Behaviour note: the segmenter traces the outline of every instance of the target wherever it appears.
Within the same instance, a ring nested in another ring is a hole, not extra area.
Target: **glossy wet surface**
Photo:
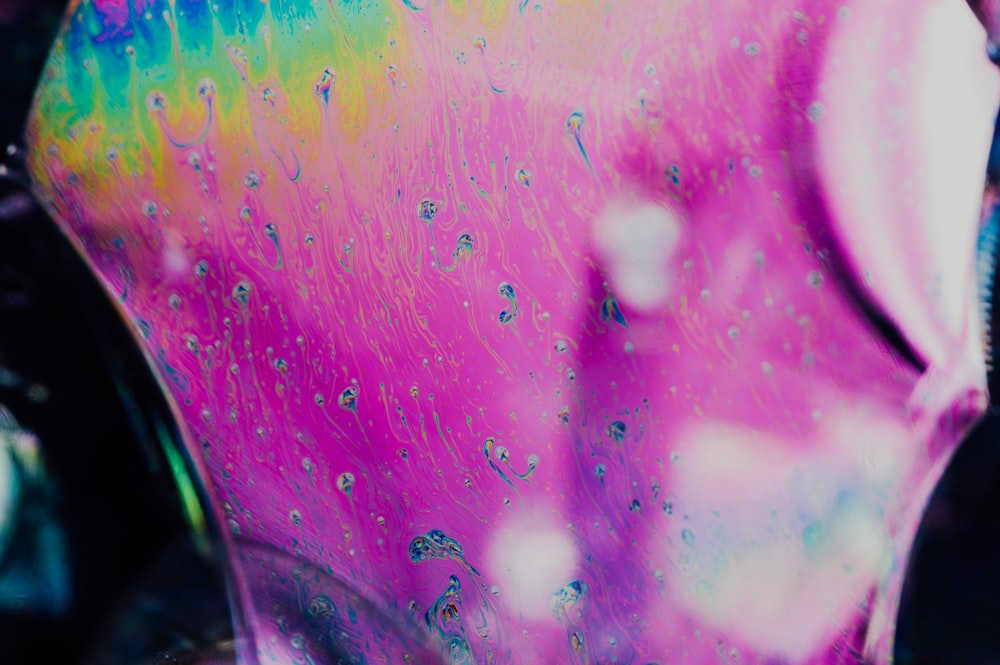
[[[262,660],[328,659],[338,652],[388,659],[425,648],[460,659],[510,661],[752,658],[823,662],[857,661],[867,634],[876,652],[894,612],[866,631],[878,585],[905,553],[921,491],[983,403],[969,340],[952,335],[968,313],[905,306],[910,284],[864,296],[895,313],[911,346],[896,352],[878,343],[856,295],[868,272],[849,273],[822,223],[821,202],[795,189],[779,155],[787,132],[808,144],[813,123],[838,111],[793,81],[772,51],[824,42],[831,20],[849,21],[851,12],[776,13],[729,28],[758,33],[723,42],[704,70],[739,83],[727,93],[742,111],[720,107],[719,134],[697,134],[700,98],[654,38],[656,23],[621,15],[598,49],[596,15],[559,4],[486,9],[397,7],[224,6],[202,14],[195,3],[133,14],[114,3],[81,4],[40,98],[44,122],[35,126],[35,171],[50,204],[128,314],[192,429],[188,450],[202,458],[229,530]],[[752,114],[753,79],[777,74],[791,108],[780,132]],[[629,259],[663,269],[653,290],[634,284]],[[876,273],[891,278],[897,256],[883,256]],[[631,59],[620,65],[607,55],[623,44]],[[663,20],[705,21],[693,10]],[[949,273],[940,282],[947,291],[965,279]]]

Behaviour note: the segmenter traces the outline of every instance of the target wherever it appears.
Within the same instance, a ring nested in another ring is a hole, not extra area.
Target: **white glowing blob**
[[[552,594],[575,577],[577,569],[577,551],[567,530],[553,525],[543,525],[529,518],[508,526],[500,532],[493,542],[490,555],[492,576],[497,582],[501,597],[511,609],[527,620],[539,620],[547,617],[551,619],[550,602]]]
[[[681,234],[681,226],[675,214],[663,206],[649,202],[611,204],[594,223],[593,231],[596,250],[609,274],[612,289],[619,300],[636,309],[648,310],[664,305],[670,293],[669,262],[677,247]]]
[[[806,659],[859,609],[859,603],[887,572],[893,551],[889,530],[882,517],[885,497],[894,497],[905,483],[915,454],[902,447],[907,432],[878,408],[855,405],[847,412],[830,407],[829,420],[842,425],[822,427],[795,439],[765,431],[716,424],[693,427],[679,437],[674,488],[685,521],[664,515],[672,526],[662,547],[682,566],[664,566],[670,574],[671,602],[677,602],[704,625],[713,625],[747,645],[798,662]]]

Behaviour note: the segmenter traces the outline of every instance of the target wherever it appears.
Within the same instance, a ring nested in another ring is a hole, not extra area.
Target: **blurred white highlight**
[[[612,289],[619,300],[636,309],[647,310],[663,306],[670,294],[669,262],[680,240],[681,226],[674,213],[661,205],[646,201],[612,204],[595,220],[593,231],[596,250],[609,274]]]

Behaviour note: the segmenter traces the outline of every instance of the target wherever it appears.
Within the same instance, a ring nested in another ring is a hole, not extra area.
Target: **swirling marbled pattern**
[[[338,649],[358,662],[401,662],[402,655],[476,663],[837,663],[888,658],[902,566],[922,504],[955,445],[984,407],[983,359],[972,269],[981,181],[998,93],[978,23],[957,0],[637,1],[629,3],[553,0],[79,0],[70,9],[41,84],[28,130],[35,189],[129,317],[186,423],[189,452],[198,460],[223,525],[253,638],[242,662],[321,662]],[[905,353],[881,343],[860,302],[896,324]],[[961,131],[925,131],[933,121]]]

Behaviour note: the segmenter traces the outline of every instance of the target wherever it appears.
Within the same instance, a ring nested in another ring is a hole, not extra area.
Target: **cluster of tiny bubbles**
[[[417,213],[420,219],[426,222],[432,222],[438,211],[438,206],[432,199],[424,199],[419,203]]]
[[[626,426],[624,422],[620,421],[614,421],[608,426],[607,431],[610,437],[614,439],[617,442],[622,442],[624,438],[626,430]]]
[[[251,188],[257,188],[260,183],[260,176],[254,171],[249,171],[243,182],[246,187]]]
[[[559,588],[550,599],[550,611],[553,616],[558,619],[565,612],[566,612],[576,605],[587,590],[585,585],[580,580],[574,580]]]
[[[350,495],[356,481],[354,474],[350,472],[343,472],[338,477],[336,483],[338,489],[348,495]]]
[[[408,549],[411,562],[416,563],[432,559],[459,558],[463,556],[463,548],[457,541],[449,537],[441,530],[433,529],[423,535],[413,538]]]

